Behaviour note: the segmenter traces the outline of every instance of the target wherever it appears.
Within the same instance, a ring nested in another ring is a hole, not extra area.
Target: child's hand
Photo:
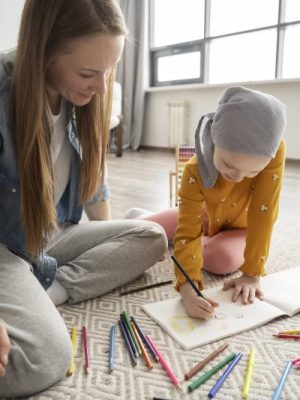
[[[242,275],[241,277],[229,280],[225,282],[223,286],[223,290],[227,290],[229,288],[233,288],[232,301],[235,303],[241,294],[242,298],[243,304],[253,303],[256,296],[261,300],[265,299],[264,298],[263,293],[260,286],[260,277],[253,277],[246,275]]]
[[[0,320],[0,377],[5,375],[7,362],[8,362],[8,354],[10,350],[11,344],[10,346],[10,341],[8,336],[5,324]]]
[[[180,286],[180,291],[185,308],[189,316],[204,319],[208,319],[212,317],[214,312],[214,307],[217,307],[219,304],[212,300],[207,298],[203,299],[202,297],[197,296],[190,283],[186,282]]]

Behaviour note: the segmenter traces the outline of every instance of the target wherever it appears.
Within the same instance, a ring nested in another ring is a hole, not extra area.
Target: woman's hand
[[[0,320],[0,377],[5,375],[6,371],[6,366],[8,362],[8,356],[11,346],[6,327],[3,321]]]
[[[197,318],[205,319],[209,319],[213,316],[214,310],[219,304],[211,299],[199,297],[195,292],[190,284],[191,283],[186,282],[180,286],[180,291],[185,308],[189,316]]]
[[[233,287],[232,302],[236,302],[239,296],[241,295],[243,303],[244,304],[254,303],[255,296],[262,300],[264,299],[263,293],[260,286],[260,277],[254,277],[246,275],[242,275],[241,277],[229,280],[225,282],[223,286],[223,291]]]

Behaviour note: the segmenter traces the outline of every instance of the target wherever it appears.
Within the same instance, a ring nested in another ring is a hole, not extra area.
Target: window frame
[[[177,84],[180,82],[180,84],[203,83],[204,81],[204,77],[203,73],[204,67],[204,43],[203,39],[198,41],[189,42],[185,43],[181,43],[180,46],[171,45],[158,48],[150,54],[151,61],[151,86],[163,86]],[[200,65],[199,78],[186,79],[176,80],[162,81],[158,81],[158,59],[167,56],[177,55],[182,54],[189,53],[192,52],[200,52]]]
[[[237,31],[220,35],[210,36],[210,18],[211,0],[205,0],[204,7],[204,36],[202,39],[180,43],[157,47],[153,46],[154,26],[153,20],[154,12],[154,0],[150,0],[149,15],[149,41],[150,63],[150,86],[154,87],[178,85],[199,83],[208,84],[209,74],[210,51],[209,49],[211,40],[219,39],[242,34],[247,34],[272,29],[276,29],[277,33],[275,62],[274,69],[274,80],[281,79],[289,79],[287,78],[282,78],[283,54],[284,48],[284,37],[285,29],[289,26],[296,25],[300,25],[300,20],[284,22],[284,13],[286,4],[286,0],[279,0],[278,5],[278,15],[277,24],[264,26],[252,29]],[[160,82],[157,78],[158,74],[158,59],[164,56],[187,53],[195,50],[200,52],[201,58],[200,69],[200,77],[193,79],[172,80]],[[225,84],[229,82],[222,82]]]

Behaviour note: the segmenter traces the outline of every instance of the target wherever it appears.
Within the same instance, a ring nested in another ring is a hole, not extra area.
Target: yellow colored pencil
[[[300,335],[300,330],[291,330],[289,331],[285,331],[277,332],[280,334],[293,334]]]
[[[251,379],[252,371],[254,363],[254,360],[256,351],[255,347],[253,347],[249,354],[248,364],[247,371],[243,388],[242,395],[243,398],[247,398],[249,394],[250,383]]]
[[[73,326],[72,329],[71,333],[72,349],[73,355],[72,353],[72,358],[70,366],[67,372],[67,375],[70,376],[74,373],[75,368],[75,364],[74,359],[76,355],[76,349],[77,335],[77,331],[75,326]]]

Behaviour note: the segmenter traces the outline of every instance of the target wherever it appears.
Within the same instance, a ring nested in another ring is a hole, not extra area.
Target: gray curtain
[[[123,98],[122,104],[123,116],[123,147],[137,150],[140,146],[143,128],[144,114],[145,89],[148,85],[148,0],[119,0],[120,5],[124,13],[129,31],[129,39],[126,43],[122,59],[118,66],[117,75],[116,79],[122,84]]]

